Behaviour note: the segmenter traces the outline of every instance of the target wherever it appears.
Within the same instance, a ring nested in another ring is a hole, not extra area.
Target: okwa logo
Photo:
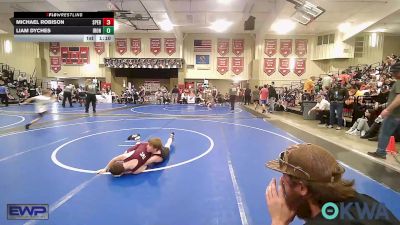
[[[329,202],[324,204],[321,210],[322,215],[325,219],[329,220],[333,220],[339,217],[339,219],[344,220],[375,220],[384,219],[389,220],[389,215],[388,211],[384,205],[376,202],[370,205],[364,202],[352,202],[342,203],[344,202],[338,203]]]

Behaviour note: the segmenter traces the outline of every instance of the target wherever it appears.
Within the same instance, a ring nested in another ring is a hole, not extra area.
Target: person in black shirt
[[[335,123],[335,118],[336,118],[335,113],[336,111],[338,121],[336,130],[340,130],[342,128],[343,124],[343,117],[342,113],[343,113],[344,102],[348,99],[349,95],[348,91],[343,86],[340,80],[333,84],[333,88],[329,90],[328,95],[330,103],[330,123],[329,128],[333,128],[333,124]]]
[[[345,170],[336,160],[332,154],[322,147],[309,143],[305,143],[291,146],[281,153],[278,159],[267,162],[265,166],[284,174],[281,178],[278,191],[275,179],[272,179],[266,189],[266,200],[271,219],[271,225],[287,225],[291,223],[296,216],[305,221],[305,225],[389,225],[400,224],[399,220],[383,205],[373,198],[367,195],[359,193],[354,189],[354,180],[346,180],[342,178]],[[359,213],[357,207],[361,207],[362,210],[368,207],[371,215],[365,215],[365,213]],[[334,207],[337,207],[338,214],[335,217]],[[339,208],[344,210],[339,212]]]
[[[268,86],[269,94],[269,110],[267,110],[271,113],[275,111],[275,102],[277,98],[278,100],[278,96],[274,86],[275,85],[273,81],[269,87]]]
[[[245,99],[245,103],[243,104],[247,105],[245,104],[250,105],[251,103],[251,95],[252,91],[249,86],[248,84],[247,86],[244,93]]]

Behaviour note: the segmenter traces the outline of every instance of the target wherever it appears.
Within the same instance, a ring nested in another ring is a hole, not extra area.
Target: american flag
[[[194,40],[194,52],[211,52],[212,41],[210,40]]]

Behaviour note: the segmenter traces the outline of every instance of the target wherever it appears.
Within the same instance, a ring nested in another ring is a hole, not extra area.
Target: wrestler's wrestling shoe
[[[140,140],[140,134],[131,134],[133,135],[128,136],[127,140],[131,140],[138,141]]]

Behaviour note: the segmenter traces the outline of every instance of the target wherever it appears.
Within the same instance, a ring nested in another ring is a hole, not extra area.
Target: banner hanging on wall
[[[295,42],[295,54],[300,57],[301,57],[307,54],[307,41],[308,43],[307,39],[296,39]]]
[[[59,56],[50,56],[50,68],[53,72],[58,73],[61,69],[61,60]]]
[[[264,73],[265,73],[269,76],[273,74],[274,72],[275,74],[276,68],[276,58],[264,58]]]
[[[271,57],[277,53],[277,39],[266,39],[265,42],[265,47],[264,52],[267,56]]]
[[[165,43],[164,44],[165,48],[165,52],[169,55],[171,55],[175,53],[176,51],[176,38],[166,38],[164,39]]]
[[[99,55],[103,54],[105,50],[105,43],[103,42],[94,42],[94,46],[95,52]]]
[[[298,58],[295,60],[294,73],[299,76],[303,75],[306,71],[306,59],[304,58]]]
[[[217,46],[217,52],[220,54],[218,55],[225,56],[229,51],[229,39],[218,39]]]
[[[232,72],[237,75],[238,75],[243,72],[244,64],[244,58],[242,57],[232,57]]]
[[[60,51],[60,43],[58,42],[50,42],[50,52],[54,54],[55,55],[57,55]]]
[[[233,39],[232,42],[232,50],[235,55],[238,56],[242,55],[244,51],[244,39]]]
[[[183,63],[183,59],[177,58],[105,58],[104,61],[106,67],[113,68],[162,68],[160,69],[167,68],[182,68]]]
[[[278,69],[280,73],[284,76],[286,76],[290,71],[290,59],[288,58],[280,58],[279,61],[279,69]]]
[[[117,52],[121,55],[123,55],[127,50],[127,39],[125,38],[115,38],[115,44]]]
[[[137,54],[141,53],[141,38],[132,38],[130,39],[131,51],[134,55],[139,55]]]
[[[218,57],[217,60],[217,71],[222,75],[224,75],[229,69],[229,57]]]
[[[290,39],[280,39],[280,54],[285,57],[286,57],[292,53],[292,40]]]
[[[154,55],[158,55],[161,51],[161,38],[151,38],[150,41],[150,50]]]

